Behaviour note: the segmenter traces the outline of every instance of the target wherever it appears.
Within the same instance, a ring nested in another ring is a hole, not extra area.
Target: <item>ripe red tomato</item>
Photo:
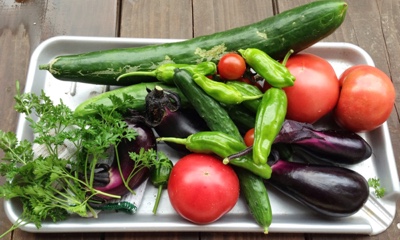
[[[168,183],[168,193],[171,204],[178,214],[190,221],[199,224],[205,224],[213,222],[217,220],[232,209],[235,205],[239,197],[239,181],[237,175],[231,167],[223,164],[221,160],[212,155],[193,153],[185,156],[179,160],[172,169]]]
[[[301,122],[311,123],[315,122],[328,113],[333,110],[338,100],[339,94],[339,83],[335,72],[331,64],[327,60],[315,55],[306,53],[302,53],[291,56],[287,61],[286,66],[289,70],[296,78],[293,86],[284,88],[287,95],[288,101],[287,118]]]
[[[391,79],[383,72],[376,67],[365,65],[359,65],[348,68],[340,77],[341,88],[339,100],[334,113],[336,122],[343,127],[355,132],[369,131],[378,127],[387,120],[393,108],[395,99],[395,90]]]
[[[254,128],[252,128],[248,130],[244,136],[244,141],[246,145],[247,147],[248,145],[248,147],[253,145],[254,141]]]
[[[221,78],[222,78],[226,80],[236,80],[242,77],[242,76],[245,72],[246,68],[246,63],[242,56],[236,53],[228,53],[224,55],[223,55],[219,61],[217,65],[218,72]]]

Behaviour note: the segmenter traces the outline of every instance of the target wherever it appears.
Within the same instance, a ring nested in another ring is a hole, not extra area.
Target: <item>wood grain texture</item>
[[[194,36],[198,36],[210,34],[246,25],[260,21],[268,17],[273,15],[273,7],[272,0],[252,0],[250,5],[248,1],[236,0],[193,0],[193,15],[194,21],[193,28]]]
[[[122,6],[119,37],[144,38],[160,38],[181,39],[192,38],[192,5],[190,0],[171,0],[167,1],[161,0],[122,0]]]

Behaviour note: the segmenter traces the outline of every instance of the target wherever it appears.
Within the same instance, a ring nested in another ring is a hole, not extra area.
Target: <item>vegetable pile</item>
[[[357,132],[370,131],[380,126],[388,118],[393,106],[395,94],[391,80],[377,68],[369,66],[354,66],[338,78],[329,62],[321,57],[299,52],[333,32],[343,21],[347,7],[346,2],[335,0],[312,2],[252,25],[180,42],[128,49],[119,49],[56,57],[51,63],[39,66],[61,80],[112,85],[128,85],[99,95],[83,102],[73,111],[62,103],[55,105],[44,93],[37,95],[31,93],[17,94],[15,110],[25,115],[35,135],[33,142],[18,140],[13,133],[0,132],[0,148],[6,153],[0,171],[8,180],[0,189],[1,196],[8,199],[19,198],[23,205],[23,214],[10,230],[32,222],[39,228],[45,219],[60,221],[72,214],[97,217],[97,211],[110,201],[130,193],[148,178],[158,191],[153,211],[156,215],[160,196],[166,187],[172,207],[185,219],[197,224],[207,224],[218,220],[233,208],[241,195],[254,219],[267,234],[274,218],[267,189],[273,187],[325,217],[348,217],[359,211],[368,199],[370,186],[376,188],[378,198],[385,194],[377,179],[366,180],[364,176],[346,167],[364,161],[372,155],[373,149]],[[172,151],[178,151],[183,157],[174,163],[162,152],[157,150],[157,143],[167,143]],[[60,149],[67,143],[74,145],[75,150],[68,159],[60,155]],[[45,148],[48,154],[35,154],[35,144]],[[387,96],[380,102],[374,105],[380,95]],[[112,158],[112,164],[107,164],[102,160]],[[369,88],[372,80],[375,85],[374,89]]]

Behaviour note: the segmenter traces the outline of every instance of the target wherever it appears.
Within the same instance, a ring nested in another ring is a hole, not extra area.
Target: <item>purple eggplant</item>
[[[362,175],[352,170],[342,167],[311,164],[305,163],[291,162],[279,160],[272,164],[272,174],[270,179],[265,181],[270,184],[288,196],[307,206],[318,213],[331,217],[347,217],[359,211],[367,200],[369,195],[369,188],[368,183]]]
[[[192,134],[201,131],[205,131],[209,130],[208,126],[195,110],[191,109],[184,109],[180,107],[180,102],[179,95],[173,92],[165,90],[157,86],[152,90],[148,90],[148,94],[146,97],[146,107],[145,120],[146,124],[152,127],[160,137],[170,137],[185,138]],[[183,145],[165,142],[170,147],[178,151],[185,153],[188,151]]]
[[[274,143],[286,144],[293,148],[294,154],[300,155],[307,159],[307,156],[313,156],[313,159],[319,158],[319,160],[336,164],[354,164],[359,163],[369,158],[372,154],[372,148],[362,137],[355,133],[347,130],[319,129],[310,124],[302,123],[290,120],[285,120],[281,130]]]
[[[121,196],[125,195],[130,191],[124,184],[122,177],[127,180],[129,176],[136,166],[134,161],[130,158],[129,153],[134,152],[139,153],[140,149],[146,149],[144,150],[152,149],[156,150],[156,139],[151,128],[142,123],[132,122],[127,118],[128,128],[134,129],[138,134],[135,139],[132,140],[122,139],[117,148],[119,163],[122,170],[122,176],[121,175],[118,166],[117,158],[115,157],[112,165],[108,167],[103,165],[101,166],[105,171],[99,171],[98,175],[106,173],[108,181],[104,184],[99,185],[95,187],[98,190],[110,194]],[[133,189],[139,186],[149,175],[149,168],[142,166],[128,182],[129,189]],[[96,196],[106,200],[110,199],[108,196]]]

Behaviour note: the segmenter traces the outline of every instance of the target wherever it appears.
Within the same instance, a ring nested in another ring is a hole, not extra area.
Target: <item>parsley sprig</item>
[[[19,198],[22,204],[22,213],[16,223],[5,233],[0,238],[9,232],[25,224],[34,223],[37,228],[41,227],[42,222],[46,219],[50,219],[55,222],[66,219],[72,213],[82,216],[97,215],[89,203],[92,196],[97,194],[108,195],[116,198],[120,197],[97,191],[93,186],[95,167],[99,160],[108,157],[106,149],[113,145],[116,149],[122,138],[130,140],[135,139],[137,133],[132,129],[127,128],[127,124],[120,113],[127,110],[135,99],[126,95],[121,98],[110,96],[113,107],[107,107],[100,105],[90,105],[99,114],[82,118],[74,117],[72,110],[60,100],[60,104],[55,104],[42,90],[41,94],[27,93],[20,94],[19,86],[17,82],[17,93],[15,97],[15,111],[24,114],[35,136],[33,141],[19,140],[14,132],[5,132],[0,129],[0,148],[4,153],[4,157],[0,164],[0,175],[5,176],[7,181],[0,187],[0,196],[6,199]],[[59,154],[67,141],[77,150],[67,158],[60,158]],[[45,147],[48,153],[35,157],[34,144]],[[141,159],[140,163],[145,163],[150,166],[152,162]],[[85,175],[85,179],[78,178]],[[157,158],[153,155],[153,159]]]
[[[379,178],[369,178],[368,181],[368,185],[374,189],[375,195],[378,198],[382,198],[385,194],[386,190],[385,188],[381,186]]]

